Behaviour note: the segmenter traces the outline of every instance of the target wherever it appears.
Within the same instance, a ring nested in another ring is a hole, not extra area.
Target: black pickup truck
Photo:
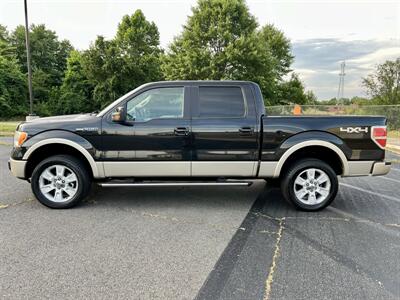
[[[174,81],[150,83],[143,85],[115,101],[99,113],[49,117],[21,123],[17,128],[9,166],[15,177],[31,181],[32,191],[41,203],[51,208],[66,208],[74,206],[87,195],[93,181],[102,186],[116,186],[205,185],[250,185],[253,179],[264,179],[279,182],[284,197],[300,209],[312,211],[324,208],[335,198],[338,188],[338,176],[384,175],[390,171],[390,162],[385,162],[386,118],[378,116],[268,116],[259,87],[256,83],[241,81]]]

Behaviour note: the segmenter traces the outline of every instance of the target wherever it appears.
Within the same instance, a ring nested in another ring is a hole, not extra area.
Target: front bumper
[[[28,161],[21,160],[17,160],[11,159],[8,161],[8,165],[9,169],[14,176],[18,178],[25,179],[25,169],[27,162]]]
[[[384,175],[388,174],[391,168],[391,162],[378,162],[374,163],[371,174],[374,176]]]

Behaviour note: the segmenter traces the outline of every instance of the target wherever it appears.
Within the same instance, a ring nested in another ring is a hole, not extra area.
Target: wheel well
[[[343,165],[340,157],[335,151],[323,146],[306,146],[296,151],[290,155],[284,163],[281,170],[280,174],[285,174],[288,168],[296,161],[306,158],[312,158],[319,159],[330,165],[337,175],[343,174]]]
[[[35,150],[28,158],[27,165],[25,171],[25,177],[29,179],[32,175],[33,171],[38,164],[45,159],[52,156],[61,154],[70,155],[78,159],[83,163],[85,167],[89,172],[89,173],[93,178],[93,173],[90,165],[88,161],[84,155],[78,150],[71,146],[64,144],[56,143],[54,144],[50,144],[44,145]]]

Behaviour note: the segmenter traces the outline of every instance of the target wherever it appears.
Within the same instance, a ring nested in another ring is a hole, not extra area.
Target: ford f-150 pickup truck
[[[258,84],[245,81],[172,81],[145,84],[123,96],[98,113],[49,117],[21,123],[16,129],[9,167],[16,177],[30,181],[34,195],[43,204],[52,208],[70,208],[88,195],[92,182],[105,187],[180,185],[250,185],[253,179],[264,179],[280,182],[283,197],[300,209],[311,211],[322,209],[332,202],[338,192],[338,176],[384,175],[390,171],[390,162],[385,162],[386,128],[386,118],[379,116],[269,116],[265,109],[262,95]]]

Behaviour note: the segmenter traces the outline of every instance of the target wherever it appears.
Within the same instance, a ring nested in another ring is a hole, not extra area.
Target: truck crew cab
[[[43,204],[52,208],[68,208],[75,205],[88,195],[92,182],[105,186],[212,185],[251,185],[251,179],[279,180],[284,198],[300,209],[311,211],[322,209],[332,202],[338,190],[338,176],[384,175],[390,171],[390,163],[385,161],[386,129],[386,117],[371,116],[269,116],[265,109],[261,91],[257,84],[244,81],[172,81],[145,84],[123,96],[97,114],[83,114],[43,118],[19,124],[15,133],[14,144],[9,164],[11,171],[16,177],[30,181],[34,195]]]

